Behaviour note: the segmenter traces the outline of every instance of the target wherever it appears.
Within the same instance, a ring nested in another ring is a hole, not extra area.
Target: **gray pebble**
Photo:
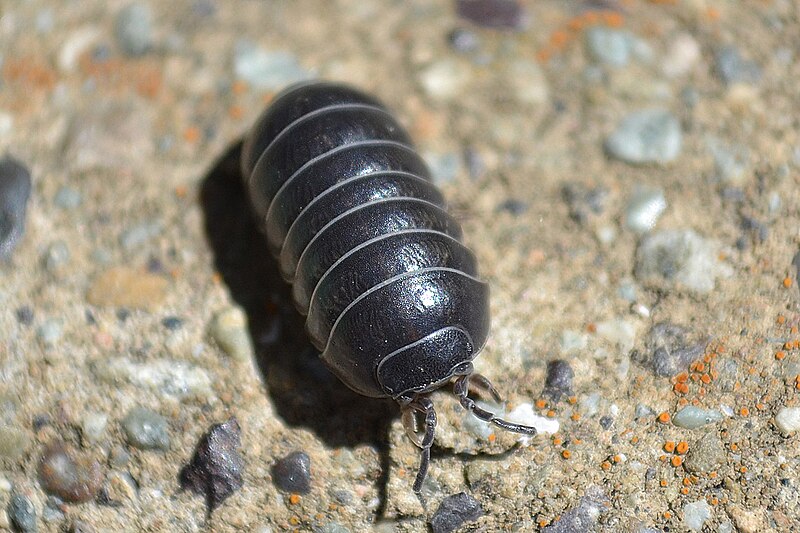
[[[666,164],[675,160],[680,153],[682,144],[682,133],[679,121],[673,114],[666,110],[660,109],[646,109],[629,114],[621,121],[613,133],[606,139],[605,148],[611,156],[631,164]]]
[[[130,459],[130,455],[123,445],[115,445],[109,453],[109,464],[111,467],[121,469],[127,466]]]
[[[561,191],[563,199],[567,203],[569,210],[569,215],[573,220],[582,225],[586,224],[593,215],[601,214],[604,210],[609,194],[607,189],[603,187],[595,187],[591,188],[581,183],[575,182],[570,182],[563,185]]]
[[[702,408],[694,406],[687,406],[680,410],[673,416],[672,421],[675,426],[687,429],[695,429],[710,424],[715,423],[723,419],[724,415],[720,412],[716,410]]]
[[[748,175],[750,157],[748,149],[743,146],[734,146],[728,145],[717,139],[712,138],[707,141],[708,148],[712,155],[714,160],[715,172],[715,178],[722,183],[728,185],[742,185],[746,182]]]
[[[159,234],[162,230],[162,224],[158,221],[153,221],[140,224],[126,230],[120,235],[119,241],[122,247],[127,250],[131,250],[138,247]]]
[[[108,416],[103,413],[89,411],[84,414],[81,423],[81,433],[82,441],[88,444],[96,443],[101,439],[105,432],[108,420]]]
[[[286,492],[301,494],[307,494],[311,488],[311,464],[309,456],[304,451],[296,451],[277,461],[272,468],[272,475],[273,481],[278,488]]]
[[[714,289],[716,279],[730,276],[733,272],[732,268],[719,260],[719,244],[715,241],[702,237],[692,230],[686,230],[668,230],[650,234],[643,238],[637,249],[636,258],[635,276],[643,283],[663,289],[676,289],[698,294],[705,294]]]
[[[726,462],[726,452],[723,444],[716,431],[711,431],[690,446],[689,451],[683,464],[688,471],[696,473],[707,473],[712,471]]]
[[[37,531],[36,510],[32,502],[26,497],[17,493],[12,495],[11,499],[7,508],[8,516],[15,528],[20,531],[27,533],[33,533]]]
[[[56,319],[48,319],[37,328],[37,336],[42,343],[46,346],[54,346],[62,338],[63,330],[61,323]]]
[[[448,40],[451,46],[455,51],[466,54],[476,52],[479,48],[481,43],[478,35],[474,32],[468,29],[461,28],[457,28],[448,35]]]
[[[64,502],[60,499],[54,496],[48,496],[47,500],[42,509],[42,520],[49,524],[56,522],[60,522],[65,518],[64,512],[60,509]]]
[[[244,81],[257,90],[278,90],[290,84],[309,79],[312,75],[300,65],[296,57],[288,52],[278,51],[267,51],[249,42],[241,41],[235,45],[234,56],[234,69],[236,77]]]
[[[622,30],[618,30],[601,26],[593,26],[586,31],[586,44],[589,54],[597,61],[616,67],[622,67],[628,64],[630,59],[634,43],[634,39],[630,32]]]
[[[117,42],[124,53],[130,56],[136,56],[143,55],[153,47],[153,30],[152,26],[153,16],[148,4],[137,2],[127,6],[120,11],[115,20],[114,31]]]
[[[626,207],[625,216],[625,226],[630,230],[638,234],[646,233],[652,229],[667,206],[663,190],[658,188],[643,186],[639,186],[634,189],[634,192]]]
[[[456,530],[466,523],[475,521],[483,515],[483,511],[479,502],[469,494],[463,492],[449,496],[442,501],[439,507],[433,515],[430,521],[431,530],[435,533],[449,533]]]
[[[635,408],[635,419],[639,420],[640,419],[650,419],[655,414],[653,410],[648,406],[643,404],[637,404]]]
[[[542,529],[542,533],[589,533],[593,531],[600,515],[604,510],[607,499],[601,487],[593,486],[587,489],[585,495],[581,498],[577,507],[568,510],[563,513],[558,521]]]
[[[458,175],[462,167],[462,159],[458,153],[440,153],[428,152],[422,155],[430,168],[433,181],[438,185],[444,185],[453,181]]]
[[[61,186],[54,197],[54,204],[61,209],[70,210],[77,208],[82,202],[82,194],[77,190],[68,186]]]
[[[160,415],[146,408],[140,406],[131,409],[122,422],[122,426],[128,441],[132,446],[142,449],[163,450],[168,450],[170,442],[168,424],[166,419]]]
[[[645,352],[633,354],[634,360],[651,368],[655,375],[665,377],[672,377],[687,369],[690,363],[700,358],[703,354],[707,343],[705,339],[696,341],[690,340],[690,331],[682,326],[667,322],[661,322],[654,325],[649,331],[645,340]]]
[[[51,273],[57,273],[69,262],[71,254],[68,246],[66,242],[59,240],[50,244],[42,257],[41,262],[47,271]]]
[[[761,69],[758,64],[753,61],[743,58],[740,51],[734,46],[731,45],[720,48],[716,54],[716,72],[727,86],[738,83],[755,84],[759,82],[762,76]]]
[[[27,206],[31,190],[31,178],[29,170],[20,162],[7,156],[0,160],[0,260],[9,260],[13,250],[24,233],[25,218]]]

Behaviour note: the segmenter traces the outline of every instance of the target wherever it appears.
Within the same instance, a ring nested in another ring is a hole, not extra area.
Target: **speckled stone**
[[[39,480],[45,492],[58,497],[69,503],[81,503],[92,499],[98,493],[102,480],[102,470],[99,464],[87,456],[79,455],[73,450],[62,443],[56,442],[49,445],[45,450],[39,463],[38,472]]]
[[[623,118],[615,130],[606,140],[605,146],[608,153],[613,157],[632,164],[665,164],[673,162],[680,154],[682,146],[682,133],[679,121],[671,112],[661,109],[646,109],[629,114]]]
[[[272,468],[272,475],[273,481],[278,488],[286,492],[301,494],[307,494],[311,489],[311,462],[309,457],[304,451],[296,451],[277,461]]]
[[[447,497],[441,503],[439,507],[430,519],[430,524],[431,528],[434,533],[450,533],[456,530],[466,523],[475,521],[483,515],[483,511],[479,502],[469,494],[462,492]]]
[[[723,444],[716,431],[710,431],[690,446],[689,451],[684,462],[684,466],[688,471],[696,473],[705,473],[713,471],[721,465],[725,463],[726,457],[726,452]]]
[[[28,498],[21,494],[13,494],[10,500],[7,509],[8,515],[11,522],[17,530],[26,533],[34,533],[38,530],[36,510],[34,505]]]

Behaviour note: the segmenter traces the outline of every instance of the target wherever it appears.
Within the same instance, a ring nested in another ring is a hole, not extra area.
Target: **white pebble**
[[[691,531],[701,531],[705,522],[712,516],[711,506],[704,500],[699,500],[685,504],[683,508],[684,516],[684,526]]]
[[[782,407],[775,417],[775,424],[782,433],[788,433],[796,431],[800,429],[800,407]]]
[[[419,79],[421,85],[425,92],[430,96],[436,99],[446,100],[454,97],[460,95],[465,85],[468,83],[470,75],[469,70],[459,62],[454,60],[445,59],[434,63],[425,68],[420,72]]]
[[[532,404],[526,402],[519,405],[509,412],[506,418],[508,421],[533,427],[537,429],[538,433],[554,434],[558,432],[560,425],[558,419],[543,417],[536,414]]]
[[[662,66],[662,72],[668,77],[672,78],[684,76],[690,72],[700,59],[701,55],[701,51],[699,43],[695,40],[693,36],[687,33],[681,33],[671,42],[663,61]]]

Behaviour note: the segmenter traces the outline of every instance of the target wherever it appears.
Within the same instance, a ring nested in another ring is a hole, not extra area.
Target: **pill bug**
[[[486,378],[474,373],[472,361],[485,344],[489,329],[488,285],[479,279],[475,255],[461,243],[461,226],[445,211],[442,193],[432,184],[428,168],[415,150],[407,133],[380,102],[358,90],[342,84],[317,81],[293,85],[277,96],[256,122],[243,144],[241,166],[252,210],[285,279],[291,284],[294,303],[306,318],[306,329],[323,362],[347,386],[366,397],[392,398],[400,404],[405,431],[421,451],[421,462],[412,490],[419,493],[428,468],[436,424],[436,414],[428,393],[451,383],[462,406],[484,420],[511,431],[535,435],[535,428],[508,422],[477,406],[469,394],[470,385],[500,401],[500,395]]]

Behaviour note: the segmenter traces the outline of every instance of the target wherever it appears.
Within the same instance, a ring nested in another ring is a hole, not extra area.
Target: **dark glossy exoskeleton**
[[[408,434],[422,450],[422,460],[413,491],[419,492],[427,470],[437,417],[428,393],[451,382],[462,405],[481,418],[511,431],[535,435],[535,428],[509,423],[476,406],[467,393],[470,384],[500,400],[489,381],[473,372],[472,361],[485,344],[489,330],[488,286],[477,277],[476,256],[460,242],[461,227],[444,209],[442,193],[431,183],[427,167],[413,147],[408,134],[377,100],[351,87],[319,81],[295,85],[279,95],[256,123],[244,144],[241,165],[253,211],[286,280],[291,283],[296,306],[307,317],[306,328],[324,363],[350,388],[366,397],[390,397],[399,402]],[[419,421],[425,429],[417,431]]]

